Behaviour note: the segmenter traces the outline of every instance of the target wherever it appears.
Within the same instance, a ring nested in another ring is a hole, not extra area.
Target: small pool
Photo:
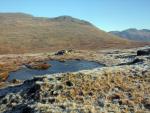
[[[90,61],[82,60],[68,60],[64,62],[61,62],[57,60],[50,60],[52,61],[47,61],[48,64],[51,64],[51,67],[46,70],[38,70],[30,69],[26,67],[22,67],[21,69],[16,71],[17,72],[12,72],[9,74],[8,81],[15,79],[24,80],[30,79],[34,77],[35,76],[39,76],[47,74],[63,73],[70,72],[74,72],[82,70],[86,70],[95,68],[99,67],[103,67],[104,65],[99,63]]]

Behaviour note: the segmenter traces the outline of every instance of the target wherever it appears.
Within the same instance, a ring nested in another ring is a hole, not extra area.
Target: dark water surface
[[[15,79],[24,80],[30,79],[34,77],[35,76],[39,76],[47,74],[63,73],[68,72],[74,72],[82,70],[93,69],[93,68],[102,67],[105,65],[101,64],[100,64],[96,62],[94,62],[83,60],[68,60],[64,62],[61,62],[56,60],[53,60],[46,62],[52,66],[46,70],[38,70],[30,69],[26,67],[24,67],[17,71],[16,72],[12,72],[9,74],[8,81]]]

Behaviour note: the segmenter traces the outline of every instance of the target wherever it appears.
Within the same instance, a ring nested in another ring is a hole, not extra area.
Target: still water
[[[30,79],[34,77],[35,76],[39,76],[47,74],[63,73],[68,72],[74,72],[82,70],[86,70],[95,68],[99,67],[103,67],[105,65],[101,64],[97,63],[98,62],[94,62],[83,60],[68,60],[64,62],[62,62],[55,60],[50,60],[52,61],[48,61],[46,62],[52,66],[46,70],[38,70],[30,69],[26,67],[25,66],[15,72],[12,72],[9,74],[8,81],[15,79],[24,80]]]

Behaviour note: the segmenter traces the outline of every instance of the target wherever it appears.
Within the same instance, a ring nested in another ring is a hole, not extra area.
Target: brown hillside
[[[63,16],[55,18],[48,18],[34,17],[30,15],[19,13],[0,13],[0,52],[1,54],[10,53],[16,53],[33,52],[54,51],[54,50],[72,48],[72,49],[89,50],[94,50],[108,48],[122,48],[140,46],[146,44],[144,43],[138,43],[129,41],[107,33],[97,28],[90,23],[89,22],[77,19],[67,16]]]

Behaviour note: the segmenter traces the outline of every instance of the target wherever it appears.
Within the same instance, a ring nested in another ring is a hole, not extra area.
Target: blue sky
[[[0,0],[0,12],[22,12],[31,14],[35,16],[48,17],[54,17],[64,15],[68,15],[89,21],[98,27],[106,31],[117,30],[121,30],[129,28],[146,29],[150,29],[150,0]]]

